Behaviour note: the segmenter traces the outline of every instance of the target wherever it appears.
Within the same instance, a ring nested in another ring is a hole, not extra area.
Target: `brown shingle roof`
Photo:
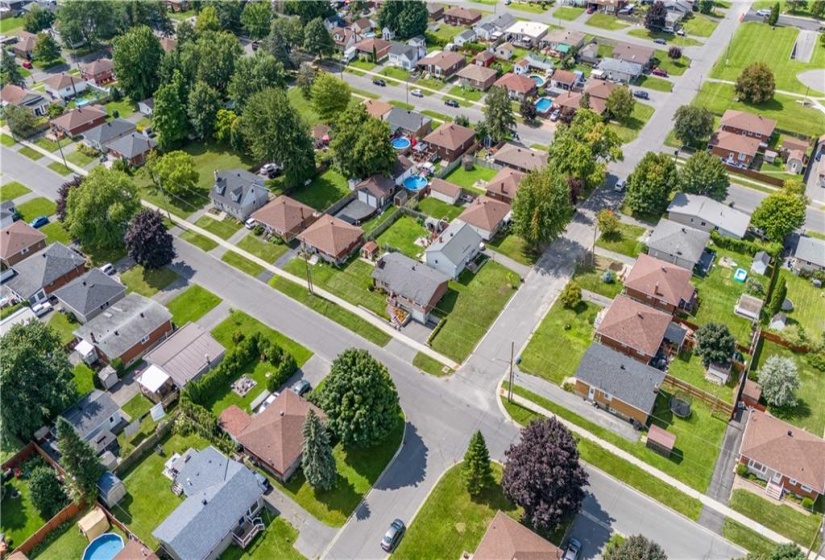
[[[252,417],[236,405],[233,404],[227,408],[219,415],[218,424],[220,428],[237,439],[250,424]]]
[[[461,69],[457,74],[457,77],[484,83],[489,79],[497,74],[497,71],[491,68],[475,64],[471,64]]]
[[[471,20],[476,19],[481,17],[481,13],[477,11],[465,8],[458,6],[449,9],[444,12],[444,17],[460,18],[462,19]]]
[[[93,106],[84,107],[75,109],[56,118],[51,120],[52,125],[65,130],[73,130],[102,117],[106,117],[107,113]]]
[[[473,556],[474,560],[554,560],[561,557],[561,551],[554,545],[500,511],[498,511],[488,527]]]
[[[519,75],[512,73],[507,73],[498,79],[493,86],[502,87],[508,90],[523,94],[527,94],[534,90],[536,86],[536,82],[531,78],[527,76]]]
[[[695,288],[690,282],[692,274],[689,270],[645,254],[640,254],[625,281],[625,287],[657,298],[677,307],[682,300],[686,302],[690,300],[695,292]]]
[[[618,43],[613,51],[613,58],[619,59],[625,61],[638,63],[643,65],[648,64],[650,60],[653,56],[655,51],[653,48],[626,43]]]
[[[486,187],[487,192],[497,194],[514,200],[521,181],[525,174],[511,168],[505,167],[498,172],[489,182]]]
[[[487,62],[495,58],[492,52],[488,51],[489,50],[485,50],[480,52],[474,57],[473,61]]]
[[[579,109],[581,104],[582,94],[570,91],[567,91],[553,99],[553,106],[574,109]],[[592,97],[591,99],[591,109],[592,107]]]
[[[430,181],[429,186],[431,191],[442,193],[450,197],[454,197],[460,195],[461,191],[461,187],[445,180],[440,178],[435,178]]]
[[[553,73],[552,78],[554,81],[570,85],[575,84],[578,79],[577,75],[572,72],[565,70],[558,69]]]
[[[425,137],[424,141],[430,144],[444,148],[448,150],[456,150],[476,135],[472,129],[452,123],[444,123],[434,131]]]
[[[339,256],[356,242],[364,233],[360,227],[354,226],[332,216],[325,214],[297,237],[304,243],[319,250],[325,254]]]
[[[494,161],[500,164],[530,171],[546,166],[547,162],[547,153],[537,151],[524,147],[508,143],[501,147],[494,155]]]
[[[32,93],[37,93],[14,84],[9,83],[4,85],[0,91],[0,98],[3,102],[15,105],[20,104],[26,97],[28,95]]]
[[[169,52],[174,50],[177,46],[177,40],[173,38],[169,37],[161,37],[160,42],[161,46],[165,52]]]
[[[754,137],[744,136],[731,132],[721,130],[714,133],[710,140],[709,144],[720,149],[736,153],[743,153],[754,157],[758,151],[760,144],[760,140]]]
[[[444,51],[428,56],[418,61],[417,66],[424,66],[431,65],[439,68],[443,71],[447,71],[456,66],[462,64],[465,60],[464,56],[458,53],[446,51]]]
[[[302,224],[302,222],[313,215],[315,211],[310,207],[287,196],[281,195],[258,210],[251,215],[255,220],[275,230],[283,232],[290,232]]]
[[[672,317],[668,314],[637,302],[624,295],[619,295],[614,300],[603,317],[598,329],[598,334],[640,351],[649,356],[655,355],[660,346]]]
[[[368,114],[373,117],[380,119],[393,108],[390,104],[380,100],[370,99],[366,99],[363,103]]]
[[[24,221],[20,220],[0,231],[0,258],[5,259],[17,254],[25,248],[30,247],[46,239],[45,235],[38,230],[31,227]]]
[[[111,59],[105,58],[100,58],[82,67],[82,71],[89,74],[94,75],[101,74],[99,73],[109,72],[113,70],[113,63]]]
[[[487,231],[494,231],[511,209],[510,205],[483,195],[480,196],[459,215],[458,219],[471,225]]]
[[[723,127],[728,126],[767,136],[772,134],[776,126],[776,121],[748,112],[732,110],[726,110],[721,119],[721,124]]]
[[[61,89],[72,86],[72,84],[78,84],[84,81],[79,78],[68,73],[59,73],[51,76],[44,80],[43,83],[54,89]]]

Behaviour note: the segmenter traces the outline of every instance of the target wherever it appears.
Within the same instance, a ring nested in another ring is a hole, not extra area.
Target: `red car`
[[[596,10],[597,9],[593,6],[591,6],[587,9],[586,13],[589,14],[593,14]]]
[[[22,66],[27,69],[32,69],[33,67],[32,63],[30,61],[26,60],[22,62]]]
[[[659,68],[654,68],[651,72],[653,75],[663,77],[668,77],[668,73],[666,70]]]

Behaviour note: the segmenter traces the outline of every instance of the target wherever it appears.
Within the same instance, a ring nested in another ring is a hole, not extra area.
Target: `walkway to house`
[[[492,260],[501,264],[516,273],[523,278],[532,270],[533,267],[522,264],[507,256],[494,250],[488,248],[485,252]]]
[[[610,298],[597,293],[586,290],[582,290],[582,299],[590,302],[600,306],[601,307],[606,307],[610,306],[613,300]]]
[[[632,267],[635,263],[635,258],[619,253],[612,251],[596,246],[595,251],[596,255],[604,257],[616,261],[626,264]]]
[[[300,533],[294,545],[306,558],[319,558],[338,532],[337,529],[327,526],[315,518],[275,486],[263,496],[267,508],[282,516]]]

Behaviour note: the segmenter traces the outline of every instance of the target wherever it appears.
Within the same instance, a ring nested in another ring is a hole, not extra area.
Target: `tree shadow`
[[[405,435],[401,445],[401,451],[376,483],[375,488],[383,490],[393,490],[405,487],[415,487],[423,482],[426,471],[429,450],[419,434],[415,426],[407,421]]]
[[[587,491],[582,507],[582,511],[587,513],[586,517],[580,513],[573,521],[568,534],[574,535],[582,543],[583,549],[581,560],[600,557],[612,533],[612,526],[615,521],[604,509],[598,499],[591,493]],[[561,537],[557,543],[561,545]]]

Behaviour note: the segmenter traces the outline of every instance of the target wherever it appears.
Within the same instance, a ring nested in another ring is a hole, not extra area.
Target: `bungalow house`
[[[644,426],[652,413],[658,394],[665,377],[664,372],[628,357],[625,353],[619,352],[599,343],[592,343],[585,353],[574,376],[575,380],[574,393],[625,420]]]
[[[791,262],[795,272],[825,270],[825,241],[807,236],[800,236],[796,244]]]
[[[429,188],[429,196],[435,199],[446,203],[454,206],[460,197],[462,191],[461,187],[440,178],[434,178],[430,181]]]
[[[435,148],[438,157],[448,162],[454,161],[460,157],[468,150],[472,147],[475,141],[475,133],[472,129],[453,123],[444,123],[424,138],[423,141]]]
[[[37,92],[8,83],[0,91],[0,100],[3,108],[12,105],[23,108],[28,110],[36,116],[43,116],[47,114],[48,107],[50,103],[46,98]]]
[[[585,34],[581,32],[577,31],[562,29],[554,29],[545,35],[541,42],[542,46],[547,48],[556,56],[562,58],[574,50],[582,47],[585,39]]]
[[[151,97],[138,102],[137,107],[139,113],[145,116],[152,116],[154,109],[154,99],[155,98]]]
[[[510,98],[515,100],[520,101],[533,96],[536,94],[536,82],[530,77],[523,75],[519,75],[511,72],[503,75],[494,83],[494,86],[503,88],[507,91]]]
[[[593,66],[598,64],[600,58],[598,53],[599,51],[599,46],[595,41],[581,47],[577,54],[577,58],[579,62]]]
[[[562,551],[554,545],[501,511],[497,511],[494,517],[489,524],[484,536],[471,557],[475,560],[530,559],[558,560],[562,558]]]
[[[29,32],[21,30],[17,34],[17,42],[10,46],[16,56],[25,60],[31,60],[36,42],[37,35]]]
[[[782,143],[782,148],[781,153],[785,163],[785,170],[794,174],[801,174],[807,162],[807,157],[806,153],[810,145],[808,141],[803,140],[790,137],[784,137]]]
[[[325,214],[299,234],[298,238],[302,243],[305,250],[318,255],[327,262],[338,265],[346,261],[349,257],[362,243],[364,232],[360,227],[349,224],[338,218]]]
[[[15,274],[4,283],[20,301],[28,301],[33,304],[47,299],[54,291],[86,273],[86,261],[82,256],[59,242],[56,242],[18,262],[13,268]]]
[[[457,74],[460,83],[463,87],[467,87],[485,91],[494,84],[497,78],[497,71],[484,65],[472,64],[461,69]],[[489,54],[488,50],[484,52]]]
[[[357,199],[371,207],[377,209],[382,209],[386,206],[391,203],[396,190],[396,182],[391,178],[380,175],[374,175],[354,185],[357,193]]]
[[[392,106],[388,113],[385,115],[384,119],[388,124],[392,134],[400,134],[410,137],[421,138],[430,132],[432,122],[431,118],[420,113],[399,107]]]
[[[825,440],[804,430],[776,418],[765,412],[752,408],[749,413],[740,448],[738,462],[746,466],[748,471],[766,482],[765,493],[775,499],[781,499],[785,493],[790,493],[802,498],[809,498],[814,501],[825,493]]]
[[[107,449],[118,446],[112,431],[123,421],[120,408],[108,393],[95,388],[60,415],[70,423],[80,438],[92,445],[97,453],[101,453]]]
[[[691,283],[692,271],[645,254],[640,254],[624,282],[624,293],[630,298],[660,310],[673,314],[682,309],[690,311],[696,304],[696,290]]]
[[[222,360],[225,354],[225,348],[197,323],[189,322],[179,328],[164,341],[144,356],[144,361],[157,368],[171,379],[172,383],[179,388],[185,388],[188,383],[197,380],[205,373],[218,365]]]
[[[458,26],[470,26],[478,22],[482,18],[482,13],[478,11],[458,6],[455,6],[445,11],[443,15],[444,22],[449,25]]]
[[[388,304],[392,311],[389,316],[396,318],[395,309],[400,309],[409,314],[413,320],[426,325],[430,320],[430,314],[448,290],[448,283],[451,278],[442,272],[410,258],[401,253],[394,252],[383,255],[378,261],[371,275],[375,286],[388,295]]]
[[[215,171],[215,182],[210,192],[210,197],[218,210],[223,211],[240,221],[244,221],[255,211],[267,204],[269,192],[264,185],[263,178],[241,169]]]
[[[317,218],[315,209],[282,194],[261,208],[252,213],[251,217],[258,223],[264,226],[266,233],[276,235],[286,242],[290,242]]]
[[[535,21],[516,21],[505,30],[505,33],[511,40],[520,45],[528,48],[538,46],[550,27],[546,24]]]
[[[750,221],[750,216],[725,204],[704,196],[691,194],[677,193],[668,207],[668,219],[708,232],[715,230],[724,236],[742,239],[746,234]]]
[[[106,121],[107,115],[106,111],[93,106],[84,106],[65,113],[51,120],[50,123],[51,128],[56,134],[74,137],[78,135],[102,124]]]
[[[64,311],[72,314],[82,325],[100,314],[114,303],[122,299],[126,294],[126,287],[115,279],[96,268],[92,268],[81,277],[74,280],[65,286],[55,291],[54,295],[59,300]]]
[[[132,166],[138,166],[143,164],[151,151],[156,148],[158,144],[154,139],[142,134],[133,132],[127,135],[122,136],[108,143],[107,147],[111,157],[122,159]]]
[[[709,233],[666,219],[661,219],[648,238],[647,243],[649,255],[663,261],[675,264],[690,271],[698,265],[710,237]]]
[[[355,46],[355,44],[361,40],[361,37],[355,33],[352,29],[343,27],[334,27],[329,31],[334,43],[336,51],[342,53]]]
[[[486,195],[490,198],[501,201],[508,204],[512,204],[525,173],[508,167],[504,167],[486,184]]]
[[[385,120],[385,116],[393,109],[393,106],[381,100],[371,99],[368,98],[363,101],[363,105],[364,105],[368,114],[373,117],[378,119]]]
[[[211,446],[199,451],[191,449],[186,453],[185,463],[179,459],[173,480],[172,491],[185,496],[185,500],[152,532],[152,536],[158,541],[166,554],[174,560],[215,560],[233,543],[244,549],[265,527],[259,516],[264,506],[263,495],[265,489],[253,472],[241,463],[227,458],[216,449]]]
[[[444,14],[444,4],[432,3],[429,2],[426,4],[428,13],[428,18],[433,21],[436,21],[442,18]]]
[[[671,315],[638,302],[625,295],[620,295],[615,298],[610,306],[597,317],[596,340],[602,344],[627,355],[645,364],[649,363],[656,355],[661,345],[672,319]]]
[[[724,163],[731,166],[747,168],[751,166],[760,148],[760,140],[753,137],[744,136],[734,133],[721,130],[714,133],[709,142],[708,147],[713,154],[721,158]]]
[[[83,135],[83,143],[89,147],[100,152],[104,152],[108,151],[107,145],[114,140],[124,136],[130,134],[136,130],[135,124],[124,119],[120,118],[105,122],[100,125],[86,131]]]
[[[430,267],[441,272],[454,279],[458,278],[468,263],[479,253],[483,239],[470,225],[462,222],[455,221],[439,235],[425,250],[425,263]]]
[[[476,54],[473,60],[473,64],[476,65],[486,67],[488,68],[492,66],[495,60],[495,57],[492,52],[488,50],[484,50]]]
[[[222,412],[218,420],[220,426],[244,451],[253,461],[283,482],[288,480],[300,465],[303,445],[303,426],[310,409],[322,419],[326,419],[326,414],[313,404],[289,390],[284,390],[260,413],[251,417],[234,404]]]
[[[156,344],[166,338],[172,331],[171,314],[165,307],[154,301],[135,293],[130,293],[74,331],[75,335],[93,346],[95,353],[103,362],[109,363],[118,357],[127,367],[139,359]]]
[[[550,83],[552,88],[565,91],[569,91],[579,84],[579,76],[573,72],[560,69],[556,69],[553,73]]]
[[[734,314],[741,316],[752,321],[758,321],[760,318],[761,311],[764,304],[763,300],[748,294],[742,294],[738,300],[734,307]]]
[[[0,262],[7,267],[13,266],[30,256],[42,250],[46,247],[46,236],[40,231],[32,227],[22,220],[20,220],[0,230]]]
[[[380,38],[369,38],[359,41],[353,46],[360,55],[375,63],[379,63],[383,61],[388,57],[392,43]]]
[[[776,127],[776,121],[749,112],[732,110],[726,110],[721,119],[720,123],[722,131],[758,139],[763,144],[767,144],[774,132]]]
[[[476,23],[473,27],[473,31],[476,33],[478,40],[486,42],[492,42],[498,40],[503,34],[508,27],[515,23],[516,19],[512,14],[506,13],[490,15]]]
[[[441,51],[429,55],[421,59],[417,62],[417,66],[421,68],[426,72],[434,76],[443,80],[447,80],[450,78],[466,65],[466,59],[462,54],[446,51]]]
[[[639,63],[626,61],[615,58],[603,58],[596,68],[600,70],[606,79],[625,84],[634,83],[643,75],[643,65]]]
[[[538,169],[547,165],[547,153],[536,151],[529,148],[514,144],[508,143],[497,150],[493,157],[493,162],[498,165],[504,166],[525,173]]]
[[[553,99],[552,107],[560,110],[564,112],[564,114],[572,114],[580,109],[583,97],[583,93],[569,91],[565,91]],[[592,103],[590,109],[593,110]]]
[[[42,81],[45,87],[45,91],[53,98],[62,100],[66,100],[74,97],[81,93],[87,89],[87,83],[73,75],[64,72],[52,75]]]
[[[419,60],[419,49],[414,46],[397,42],[392,42],[389,52],[389,57],[388,64],[411,71],[415,69],[417,61]]]
[[[96,85],[100,86],[114,80],[114,69],[112,60],[107,58],[102,58],[85,65],[81,66],[80,70],[82,78],[87,81],[92,82]]]
[[[161,37],[159,40],[162,48],[166,53],[176,50],[178,43],[176,39],[171,37]]]
[[[655,49],[648,47],[635,44],[620,42],[614,47],[612,55],[613,58],[627,62],[639,64],[647,68],[652,66],[655,53]]]
[[[456,34],[451,41],[455,44],[454,45],[460,48],[469,43],[475,41],[476,37],[475,32],[471,29],[466,29]]]
[[[351,23],[350,27],[354,32],[360,35],[363,35],[372,31],[374,27],[373,23],[370,19],[366,18],[360,18]]]
[[[483,195],[476,198],[456,219],[457,222],[462,222],[469,225],[486,241],[491,240],[501,228],[505,224],[510,221],[511,211],[510,204]]]
[[[495,46],[493,51],[495,58],[506,61],[511,59],[515,53],[514,48],[512,44],[508,42],[504,42]]]
[[[620,87],[617,83],[596,80],[589,82],[585,88],[584,92],[588,94],[590,99],[590,109],[601,115],[606,111],[606,101],[612,92]]]
[[[624,8],[627,3],[625,0],[587,0],[587,5],[593,7],[602,12],[613,14]]]

